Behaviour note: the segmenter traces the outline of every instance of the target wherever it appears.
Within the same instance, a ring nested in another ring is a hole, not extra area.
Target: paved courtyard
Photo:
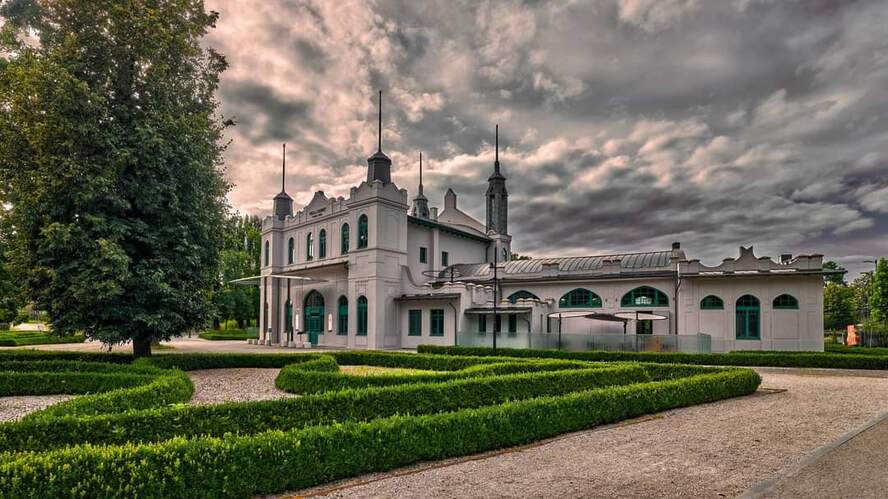
[[[430,463],[396,471],[353,479],[297,493],[322,497],[430,497],[736,497],[754,485],[796,465],[815,450],[888,410],[888,372],[853,372],[758,368],[763,377],[762,390],[751,396],[671,411],[620,424],[574,433],[526,447],[437,463]]]

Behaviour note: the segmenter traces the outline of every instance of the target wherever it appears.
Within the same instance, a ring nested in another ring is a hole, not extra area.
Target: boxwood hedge
[[[361,352],[335,352],[327,354],[241,355],[169,354],[125,365],[39,358],[0,358],[0,373],[32,375],[87,375],[97,377],[141,377],[142,384],[116,387],[72,399],[18,421],[0,424],[0,497],[244,497],[305,487],[340,478],[420,461],[467,454],[517,444],[661,410],[751,393],[761,381],[755,372],[743,369],[698,366],[592,362],[573,360]],[[198,406],[185,405],[193,390],[184,370],[227,367],[283,367],[278,384],[293,383],[292,373],[297,373],[296,390],[317,392],[291,399]],[[435,375],[390,375],[362,377],[340,373],[339,365],[370,365],[433,370]],[[368,378],[386,379],[382,382],[366,382]]]
[[[878,370],[888,370],[888,356],[884,356],[849,353],[813,352],[743,351],[723,353],[630,352],[592,351],[575,352],[571,351],[497,348],[495,355],[491,348],[482,347],[442,346],[422,345],[417,348],[421,353],[467,356],[489,356],[493,355],[520,358],[544,358],[592,361],[628,361],[650,363],[684,364],[736,366],[855,369]]]

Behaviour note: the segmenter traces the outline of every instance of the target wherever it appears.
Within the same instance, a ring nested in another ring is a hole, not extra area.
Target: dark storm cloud
[[[457,191],[461,208],[483,220],[483,195],[492,163],[493,124],[501,123],[501,157],[510,195],[511,229],[516,250],[537,255],[585,254],[656,249],[679,239],[690,255],[712,263],[736,253],[739,244],[755,244],[759,254],[822,252],[856,272],[866,266],[859,261],[888,252],[888,4],[874,0],[857,2],[741,0],[708,3],[694,0],[617,0],[597,2],[431,1],[381,0],[377,2],[256,1],[208,3],[223,14],[211,40],[232,62],[221,92],[224,113],[238,117],[228,162],[235,188],[230,198],[235,206],[251,212],[267,212],[276,187],[275,142],[295,143],[297,166],[288,185],[298,204],[307,202],[316,188],[340,196],[365,177],[365,159],[376,146],[375,90],[386,90],[384,148],[394,161],[393,181],[414,193],[418,151],[428,157],[424,185],[432,204],[439,205],[447,186]]]

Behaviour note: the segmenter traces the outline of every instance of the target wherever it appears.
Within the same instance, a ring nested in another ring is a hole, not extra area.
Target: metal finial
[[[498,158],[498,124],[496,124],[495,129],[495,171],[499,173],[499,166],[500,164]]]
[[[419,159],[419,187],[421,190],[423,185],[422,180],[422,152],[420,152]]]
[[[286,167],[286,145],[284,142],[282,145],[283,154],[282,155],[282,192],[285,192]]]

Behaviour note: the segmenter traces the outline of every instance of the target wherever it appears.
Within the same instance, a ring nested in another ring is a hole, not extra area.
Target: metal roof
[[[555,258],[544,258],[512,261],[502,264],[498,272],[501,277],[520,277],[536,275],[543,271],[543,266],[557,264],[559,274],[579,274],[595,272],[603,267],[605,261],[614,260],[620,260],[621,271],[670,270],[670,263],[671,251],[658,251],[653,252],[590,256]],[[492,277],[492,270],[487,262],[478,264],[458,264],[454,266],[463,279],[475,279]]]

